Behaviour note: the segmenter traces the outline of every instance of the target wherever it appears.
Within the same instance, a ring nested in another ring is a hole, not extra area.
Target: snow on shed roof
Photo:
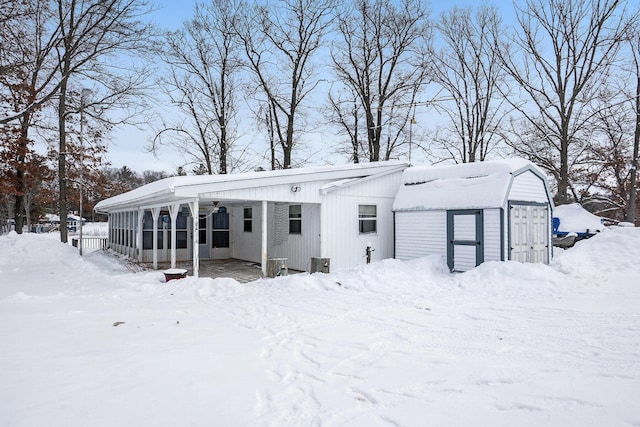
[[[511,183],[512,177],[525,170],[531,170],[538,175],[544,176],[543,172],[531,162],[521,158],[512,158],[501,160],[469,163],[446,166],[426,166],[412,167],[405,170],[402,177],[402,184],[394,202],[393,210],[398,211],[424,210],[435,209],[462,209],[500,207],[504,205]]]
[[[302,168],[219,175],[179,176],[162,179],[100,202],[95,206],[95,211],[107,211],[156,203],[170,203],[176,201],[188,199],[195,199],[200,194],[228,190],[233,190],[291,183],[298,183],[322,180],[341,180],[375,175],[393,171],[401,171],[407,167],[406,163],[398,161],[384,161],[380,162]]]

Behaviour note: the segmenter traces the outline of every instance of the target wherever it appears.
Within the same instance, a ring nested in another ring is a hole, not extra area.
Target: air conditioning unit
[[[274,278],[280,276],[287,276],[288,274],[287,262],[287,258],[269,258],[267,261],[267,277]]]
[[[330,273],[330,258],[311,257],[311,265],[310,272],[313,273],[319,272],[324,273]]]

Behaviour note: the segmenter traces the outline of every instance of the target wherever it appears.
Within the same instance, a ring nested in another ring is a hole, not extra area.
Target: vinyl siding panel
[[[396,259],[407,260],[433,254],[442,254],[446,259],[447,247],[447,235],[446,231],[447,217],[446,211],[442,210],[434,211],[418,211],[396,212]]]
[[[392,205],[400,182],[401,172],[366,180],[333,190],[324,195],[321,210],[321,227],[322,231],[321,256],[331,258],[331,271],[355,266],[366,263],[365,253],[367,245],[371,244],[373,249],[372,260],[375,261],[393,257],[393,220]],[[377,213],[376,233],[359,233],[358,205],[376,205]]]
[[[268,257],[273,258],[287,258],[287,264],[288,268],[302,271],[309,271],[311,257],[316,257],[320,256],[320,207],[316,204],[302,204],[302,230],[300,234],[292,234],[288,233],[288,207],[291,204],[282,204],[287,213],[287,215],[279,219],[287,223],[281,224],[285,233],[283,242],[280,244],[274,244],[275,231],[274,222],[280,220],[275,216],[276,205],[272,203],[268,207]]]
[[[483,214],[484,224],[484,261],[501,261],[501,239],[502,235],[501,230],[501,210],[497,209],[485,209]]]
[[[526,171],[514,177],[508,197],[509,200],[540,202],[544,203],[548,202],[547,194],[542,179],[541,179],[531,171]]]
[[[262,207],[260,203],[247,203],[233,206],[232,211],[231,226],[231,240],[230,244],[232,257],[237,259],[261,263],[261,247],[262,243],[261,236]],[[244,232],[244,207],[252,208],[252,232]]]

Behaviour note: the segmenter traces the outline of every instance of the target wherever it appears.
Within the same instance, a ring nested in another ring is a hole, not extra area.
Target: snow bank
[[[67,266],[71,266],[71,260],[77,257],[77,249],[71,246],[62,244],[54,239],[42,238],[36,234],[30,233],[17,234],[15,231],[11,231],[7,236],[0,236],[0,266],[17,267],[36,265],[48,265],[63,264]]]
[[[117,260],[101,250],[81,259],[73,248],[42,236],[13,234],[0,238],[0,412],[0,424],[15,427],[39,426],[278,425],[418,425],[427,424],[452,426],[639,425],[638,397],[640,393],[640,297],[639,228],[619,228],[577,243],[574,248],[558,252],[551,265],[491,262],[461,274],[450,274],[442,257],[429,257],[408,261],[388,260],[329,274],[299,274],[241,284],[231,279],[188,278],[164,283],[162,271],[131,273]]]

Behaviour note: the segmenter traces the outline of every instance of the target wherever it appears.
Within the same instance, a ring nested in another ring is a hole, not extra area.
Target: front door
[[[201,212],[199,215],[199,259],[210,259],[210,245],[208,237],[210,228],[211,216],[206,213]]]
[[[212,259],[225,259],[230,258],[230,244],[229,221],[229,216],[226,207],[220,207],[217,212],[212,213],[211,256]]]

